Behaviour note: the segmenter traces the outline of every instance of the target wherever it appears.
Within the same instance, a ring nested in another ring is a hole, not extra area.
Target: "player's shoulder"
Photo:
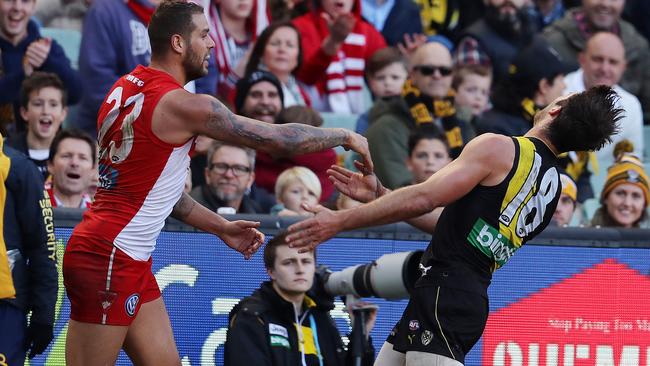
[[[512,137],[493,133],[486,133],[478,136],[471,140],[467,145],[463,151],[467,150],[470,152],[477,153],[484,156],[491,156],[489,155],[498,156],[508,153],[510,151],[514,151],[514,143]]]

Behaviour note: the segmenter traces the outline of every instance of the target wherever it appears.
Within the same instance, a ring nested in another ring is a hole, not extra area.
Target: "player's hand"
[[[384,190],[383,187],[374,173],[365,175],[358,172],[354,172],[339,166],[333,165],[327,172],[330,180],[339,192],[356,200],[365,203],[369,202],[379,197]],[[367,170],[362,162],[354,161],[355,166],[361,171]]]
[[[49,55],[51,48],[51,39],[47,38],[42,38],[31,43],[28,47],[25,53],[25,58],[32,67],[34,69],[38,69],[42,67],[46,60]]]
[[[260,226],[260,222],[255,222],[240,220],[227,223],[223,231],[219,236],[229,247],[243,254],[245,259],[250,259],[255,252],[260,248],[264,241],[265,237],[263,233],[256,229]]]
[[[290,247],[299,249],[299,253],[307,252],[316,248],[321,243],[335,236],[342,229],[342,224],[340,217],[336,212],[319,205],[313,207],[303,203],[302,207],[306,210],[315,214],[315,217],[304,220],[289,226],[288,230],[289,234],[286,239]]]
[[[328,13],[322,13],[322,16],[325,20],[327,24],[329,29],[329,33],[332,40],[337,43],[343,43],[344,41],[351,32],[356,22],[356,19],[353,14],[349,13],[339,15],[333,19]]]
[[[367,139],[363,136],[354,132],[350,132],[348,136],[348,141],[342,146],[347,150],[352,150],[356,152],[361,156],[363,160],[363,164],[361,164],[362,169],[358,169],[365,175],[372,174],[374,167],[369,150],[368,143]]]

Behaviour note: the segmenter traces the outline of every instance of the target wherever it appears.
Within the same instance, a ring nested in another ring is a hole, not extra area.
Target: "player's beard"
[[[204,69],[203,64],[205,57],[200,55],[191,48],[189,48],[183,60],[182,64],[185,71],[188,82],[202,77],[207,74],[207,70]]]

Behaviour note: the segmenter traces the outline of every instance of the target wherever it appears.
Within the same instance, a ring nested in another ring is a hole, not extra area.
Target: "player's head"
[[[551,143],[559,153],[571,151],[591,151],[598,150],[611,141],[611,136],[618,132],[618,122],[622,117],[623,109],[617,107],[618,96],[612,88],[600,85],[582,92],[558,98],[535,116],[535,124],[545,123],[545,132]]]
[[[303,253],[298,253],[298,249],[289,247],[286,241],[286,232],[277,235],[266,244],[264,251],[264,263],[267,271],[273,283],[274,288],[279,292],[290,295],[304,294],[312,287],[315,271],[316,254],[314,250]]]
[[[164,57],[171,53],[180,58],[188,81],[204,76],[208,71],[208,61],[215,44],[209,34],[209,26],[202,7],[194,3],[181,0],[165,0],[159,6],[153,15],[149,24],[148,30],[152,51],[152,59]]]

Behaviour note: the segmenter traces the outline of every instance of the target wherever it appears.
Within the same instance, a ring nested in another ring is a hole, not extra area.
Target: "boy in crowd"
[[[366,79],[369,88],[372,94],[375,99],[385,99],[401,95],[403,85],[408,75],[407,65],[405,60],[397,48],[391,47],[386,47],[375,52],[369,59],[365,69]],[[359,116],[356,125],[356,132],[362,134],[368,129],[368,110]]]
[[[487,109],[488,105],[492,80],[492,75],[490,67],[479,65],[461,65],[456,68],[452,82],[452,87],[455,92],[455,104],[459,118],[470,121],[481,114]]]
[[[37,166],[42,174],[44,180],[49,177],[48,166],[50,147],[62,123],[67,115],[67,92],[62,82],[56,74],[42,72],[35,72],[23,82],[20,94],[20,113],[27,125],[27,130],[7,137],[7,145],[27,155]]]

